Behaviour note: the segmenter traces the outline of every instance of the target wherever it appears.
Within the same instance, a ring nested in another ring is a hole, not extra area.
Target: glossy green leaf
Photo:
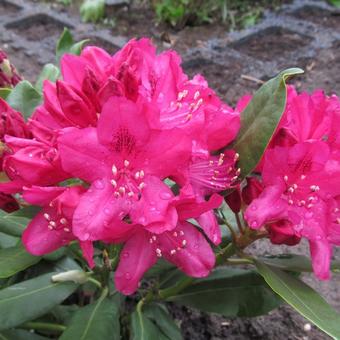
[[[330,336],[336,339],[340,339],[340,314],[335,311],[319,294],[306,284],[297,278],[287,273],[257,260],[255,263],[259,272],[264,278],[270,287],[301,314]]]
[[[26,80],[24,80],[19,83],[16,86],[11,92],[6,99],[9,105],[19,112],[21,112],[26,119],[30,117],[32,113],[38,105],[40,105],[42,101],[42,97],[40,93],[31,85],[31,83]]]
[[[338,8],[340,8],[340,0],[329,0],[329,3]]]
[[[21,236],[23,231],[26,227],[30,220],[29,218],[12,214],[9,214],[1,210],[0,211],[0,231],[6,234],[19,237],[20,236]]]
[[[147,317],[140,311],[136,311],[132,313],[131,318],[132,340],[169,340],[169,338],[165,336],[155,324]]]
[[[282,255],[265,256],[257,258],[266,264],[276,268],[288,271],[305,272],[313,272],[311,260],[305,256],[301,255],[293,254],[280,254]],[[340,261],[332,261],[331,266],[332,271],[336,272],[340,270]]]
[[[151,320],[159,329],[165,336],[171,340],[178,340],[183,339],[179,328],[176,324],[173,319],[168,312],[165,306],[157,303],[154,303],[147,305],[143,308],[143,312],[145,316]]]
[[[3,249],[12,247],[18,244],[19,238],[17,237],[11,236],[4,233],[0,232],[0,248]]]
[[[286,81],[289,77],[303,73],[303,70],[298,68],[292,68],[281,72],[279,75],[263,84],[259,90],[254,95],[251,101],[241,114],[241,127],[237,138],[232,147],[240,156],[238,165],[241,169],[241,176],[244,178],[254,169],[261,158],[277,126],[284,111],[286,102]]]
[[[48,338],[40,336],[40,335],[33,333],[29,331],[17,329],[14,329],[10,330],[0,331],[0,340],[47,340]]]
[[[51,283],[51,276],[56,273],[48,273],[0,290],[0,330],[8,329],[34,319],[44,314],[61,302],[74,292],[78,285],[71,282],[55,283]]]
[[[50,80],[51,82],[55,82],[58,78],[60,74],[59,68],[52,64],[45,64],[35,84],[35,88],[40,92],[42,92],[43,84],[44,81],[46,80]]]
[[[76,312],[69,325],[60,338],[60,340],[72,340],[76,339],[81,340],[107,340],[105,339],[120,340],[119,307],[119,296],[110,298],[108,297],[99,299],[95,302],[80,309]]]
[[[6,278],[10,277],[19,272],[39,262],[41,258],[32,255],[27,252],[22,244],[17,245],[9,248],[4,249],[0,249],[0,278]]]
[[[209,277],[203,279],[195,280],[193,284],[176,295],[169,298],[168,300],[184,305],[190,306],[206,312],[218,313],[228,317],[243,316],[247,317],[261,315],[266,313],[280,305],[282,301],[276,294],[272,293],[268,286],[259,274],[252,270],[238,269],[227,267],[219,267],[213,271]]]
[[[80,55],[86,43],[90,41],[90,39],[85,39],[73,44],[71,47],[69,52],[72,54],[76,55]]]
[[[8,97],[12,90],[13,89],[7,88],[0,88],[0,98],[5,99]]]
[[[97,22],[104,17],[105,11],[105,0],[85,0],[82,5],[81,4],[80,11],[81,17],[84,22]]]

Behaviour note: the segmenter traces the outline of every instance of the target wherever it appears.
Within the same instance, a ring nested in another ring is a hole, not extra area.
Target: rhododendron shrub
[[[286,87],[287,78],[303,71],[289,68],[267,82],[252,96],[243,96],[235,108],[223,103],[201,74],[190,78],[183,72],[179,55],[171,50],[158,54],[150,39],[133,39],[114,55],[94,46],[88,46],[81,51],[81,43],[74,44],[69,32],[65,30],[56,47],[61,66],[46,65],[35,86],[24,80],[8,92],[0,102],[2,118],[2,166],[0,228],[0,273],[2,289],[0,293],[0,329],[17,333],[17,328],[29,328],[34,334],[65,339],[119,338],[152,339],[156,338],[181,339],[180,330],[167,310],[167,301],[229,316],[254,316],[267,313],[285,300],[330,336],[339,336],[338,316],[315,291],[299,280],[295,272],[314,271],[316,277],[325,281],[339,265],[332,260],[332,247],[340,244],[340,173],[339,132],[340,100],[334,95],[329,97],[320,91],[298,94],[293,87]],[[286,255],[267,257],[249,252],[247,246],[260,239],[264,242],[294,246],[305,238],[310,244],[310,256]]]

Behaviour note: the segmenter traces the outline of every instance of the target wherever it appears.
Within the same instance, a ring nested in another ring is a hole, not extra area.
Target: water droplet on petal
[[[88,240],[90,236],[90,234],[89,233],[85,233],[84,236],[84,240]]]
[[[144,224],[146,221],[145,217],[140,217],[139,222],[139,223]]]
[[[103,223],[104,227],[108,227],[109,223],[107,220],[104,220]]]
[[[128,272],[126,272],[125,275],[124,275],[127,280],[130,280],[131,278],[131,274]]]
[[[250,225],[251,227],[256,228],[258,225],[257,221],[252,221]]]
[[[111,211],[109,208],[105,208],[104,211],[105,214],[109,215]]]
[[[317,240],[321,240],[322,236],[321,238],[321,235],[317,235],[316,238]]]
[[[100,190],[104,188],[104,184],[102,180],[96,180],[94,183],[95,188]]]
[[[257,206],[253,204],[251,208],[251,210],[255,210],[253,211],[257,210]]]
[[[124,258],[128,258],[129,256],[129,252],[123,252],[123,256]]]
[[[312,212],[306,212],[308,213],[304,213],[306,214],[304,215],[306,219],[309,219],[313,217],[314,213]]]
[[[198,249],[199,245],[197,242],[194,244],[194,248],[197,249]]]
[[[159,195],[161,199],[166,200],[170,199],[172,197],[170,193],[166,192],[161,192]]]

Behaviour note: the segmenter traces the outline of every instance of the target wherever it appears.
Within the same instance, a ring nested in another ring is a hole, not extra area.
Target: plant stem
[[[192,284],[194,280],[194,278],[190,277],[184,277],[184,278],[180,280],[177,284],[173,286],[159,291],[159,297],[164,300],[176,294],[184,289],[188,286]]]
[[[66,326],[59,324],[50,323],[40,322],[27,322],[18,327],[25,329],[32,330],[30,329],[45,331],[52,331],[62,333],[66,328]]]
[[[244,229],[242,225],[242,222],[241,221],[238,213],[235,213],[235,217],[237,224],[238,227],[241,234],[245,233],[244,232]]]
[[[102,284],[97,280],[91,277],[88,277],[87,281],[92,283],[96,285],[97,287],[101,289],[102,288]]]

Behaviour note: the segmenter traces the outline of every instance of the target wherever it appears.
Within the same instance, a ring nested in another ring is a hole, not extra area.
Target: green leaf
[[[30,117],[32,113],[38,105],[40,105],[42,98],[41,94],[31,85],[31,83],[26,80],[24,80],[19,83],[16,86],[11,92],[6,99],[9,105],[19,112],[21,112],[26,119]]]
[[[48,338],[40,336],[40,335],[24,330],[16,329],[11,329],[13,330],[8,330],[0,332],[0,340],[47,340]]]
[[[136,311],[132,313],[131,318],[132,340],[169,340],[152,321],[148,318],[140,311]]]
[[[58,63],[63,54],[68,53],[77,55],[81,55],[80,54],[84,46],[89,40],[90,39],[85,39],[81,41],[75,43],[72,35],[68,28],[64,28],[64,30],[59,39],[57,43],[56,50],[56,59]]]
[[[49,261],[56,261],[60,259],[65,255],[67,251],[65,247],[63,247],[43,256],[43,259]]]
[[[336,339],[340,339],[340,314],[335,311],[319,294],[306,284],[297,278],[287,273],[276,268],[271,267],[260,261],[256,260],[255,263],[259,272],[264,278],[270,287],[301,314],[330,336]]]
[[[257,257],[258,259],[266,264],[276,268],[288,271],[303,272],[313,272],[311,260],[305,256],[301,255],[291,254],[279,254],[281,255]],[[331,266],[331,270],[335,272],[340,271],[340,261],[332,261]]]
[[[32,255],[28,253],[25,249],[21,243],[16,246],[4,249],[0,249],[0,278],[6,278],[10,277],[19,272],[39,262],[41,258]]]
[[[69,53],[76,55],[80,55],[82,50],[83,49],[85,44],[91,40],[89,39],[85,39],[75,43],[71,46]]]
[[[334,6],[338,8],[340,8],[340,0],[329,0],[329,3]]]
[[[178,340],[183,339],[179,328],[174,321],[168,312],[165,306],[157,303],[151,303],[153,304],[146,305],[143,310],[145,316],[149,318],[152,322],[156,324],[159,329],[165,336],[171,340]]]
[[[44,314],[61,302],[74,292],[78,285],[72,282],[54,283],[51,282],[51,276],[56,273],[48,273],[14,285],[4,289],[0,290],[0,330],[8,329],[21,324],[27,321],[35,319]]]
[[[18,216],[13,214],[13,213],[9,214],[4,212],[0,210],[0,231],[6,234],[18,237],[22,235],[23,230],[25,229],[27,225],[30,221],[30,219],[22,216]]]
[[[58,62],[64,53],[68,53],[74,43],[73,37],[71,33],[68,28],[64,28],[64,30],[57,42],[56,49],[56,58]]]
[[[42,92],[43,84],[44,80],[50,80],[51,82],[55,82],[58,78],[60,74],[59,68],[52,64],[45,64],[35,84],[35,88],[40,92]]]
[[[190,306],[206,312],[218,313],[228,317],[243,316],[250,317],[264,314],[280,305],[281,299],[275,294],[273,294],[265,282],[258,273],[252,270],[238,269],[227,267],[219,267],[208,277],[203,279],[195,280],[193,284],[179,293],[178,295],[172,296],[167,300]]]
[[[6,99],[9,95],[11,93],[12,89],[8,88],[0,88],[0,98],[5,99],[6,101]]]
[[[251,101],[241,114],[241,127],[237,138],[232,147],[240,156],[238,165],[241,169],[241,176],[244,178],[254,169],[260,160],[277,126],[284,111],[286,102],[286,80],[293,75],[303,74],[304,70],[297,68],[292,68],[283,71],[274,78],[266,82],[254,95]]]
[[[80,11],[81,17],[84,22],[97,22],[104,17],[105,11],[105,0],[85,0],[82,5],[81,4]]]
[[[76,312],[70,323],[70,324],[59,339],[62,340],[75,340],[73,339],[82,340],[107,340],[105,339],[120,340],[119,307],[119,296],[110,298],[108,297],[100,298],[95,302],[80,309]]]
[[[2,249],[9,248],[14,246],[18,244],[19,238],[17,237],[11,236],[4,233],[0,232],[0,248]]]

